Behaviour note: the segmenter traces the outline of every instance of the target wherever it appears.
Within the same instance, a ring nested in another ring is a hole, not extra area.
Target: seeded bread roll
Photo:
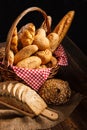
[[[69,86],[69,83],[66,81],[64,81],[60,79],[50,79],[48,80],[47,80],[39,90],[39,94],[44,100],[47,104],[49,104],[58,105],[63,104],[69,101],[71,94],[71,90]]]

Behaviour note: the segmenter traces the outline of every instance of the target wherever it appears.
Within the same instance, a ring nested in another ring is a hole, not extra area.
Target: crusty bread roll
[[[15,65],[20,61],[30,56],[35,53],[38,49],[39,48],[35,45],[29,45],[23,48],[17,53],[16,54],[14,58],[14,63]]]
[[[38,29],[34,38],[33,44],[37,45],[39,50],[42,51],[46,49],[50,48],[50,46],[48,38],[46,37],[46,33],[44,29],[40,28],[41,29]]]
[[[50,48],[53,53],[59,45],[59,41],[58,43],[59,39],[59,35],[56,33],[53,32],[51,33],[46,37],[49,39]]]
[[[50,62],[52,56],[52,52],[48,49],[47,49],[43,51],[40,51],[36,52],[36,55],[41,58],[42,64],[48,64],[46,63]]]
[[[18,38],[20,43],[22,43],[23,47],[28,46],[26,45],[31,45],[34,39],[35,33],[35,27],[33,23],[29,23],[27,24],[20,29],[18,33]]]
[[[41,64],[41,59],[39,57],[35,56],[31,56],[29,57],[24,59],[18,62],[16,66],[19,67],[31,69],[38,68]]]

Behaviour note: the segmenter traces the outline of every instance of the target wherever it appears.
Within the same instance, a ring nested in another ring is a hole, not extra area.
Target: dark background
[[[75,10],[75,16],[71,26],[67,34],[83,52],[87,55],[87,21],[87,0],[53,0],[3,0],[1,1],[0,2],[0,42],[2,42],[6,40],[7,34],[11,26],[11,25],[17,16],[24,10],[32,6],[37,6],[41,8],[46,11],[47,14],[52,16],[53,21],[52,23],[52,27],[55,27],[61,18],[70,10]],[[37,23],[41,22],[38,19],[40,18],[35,14],[33,12],[33,15],[27,16],[22,20],[24,21],[20,22],[20,26],[25,23],[29,21],[27,20],[33,20]]]

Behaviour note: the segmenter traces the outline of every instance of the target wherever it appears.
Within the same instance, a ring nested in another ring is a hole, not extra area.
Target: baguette
[[[53,32],[58,34],[59,35],[59,39],[58,43],[59,45],[67,33],[70,27],[74,17],[75,11],[71,10],[73,11],[70,11],[67,13],[66,14],[60,21],[54,29]]]

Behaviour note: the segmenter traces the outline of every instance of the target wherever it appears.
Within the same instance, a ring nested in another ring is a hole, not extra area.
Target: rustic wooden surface
[[[65,120],[53,128],[47,129],[48,130],[87,130],[87,109],[84,108],[82,103],[81,102],[78,106],[73,112],[70,116],[71,117],[69,117]]]

